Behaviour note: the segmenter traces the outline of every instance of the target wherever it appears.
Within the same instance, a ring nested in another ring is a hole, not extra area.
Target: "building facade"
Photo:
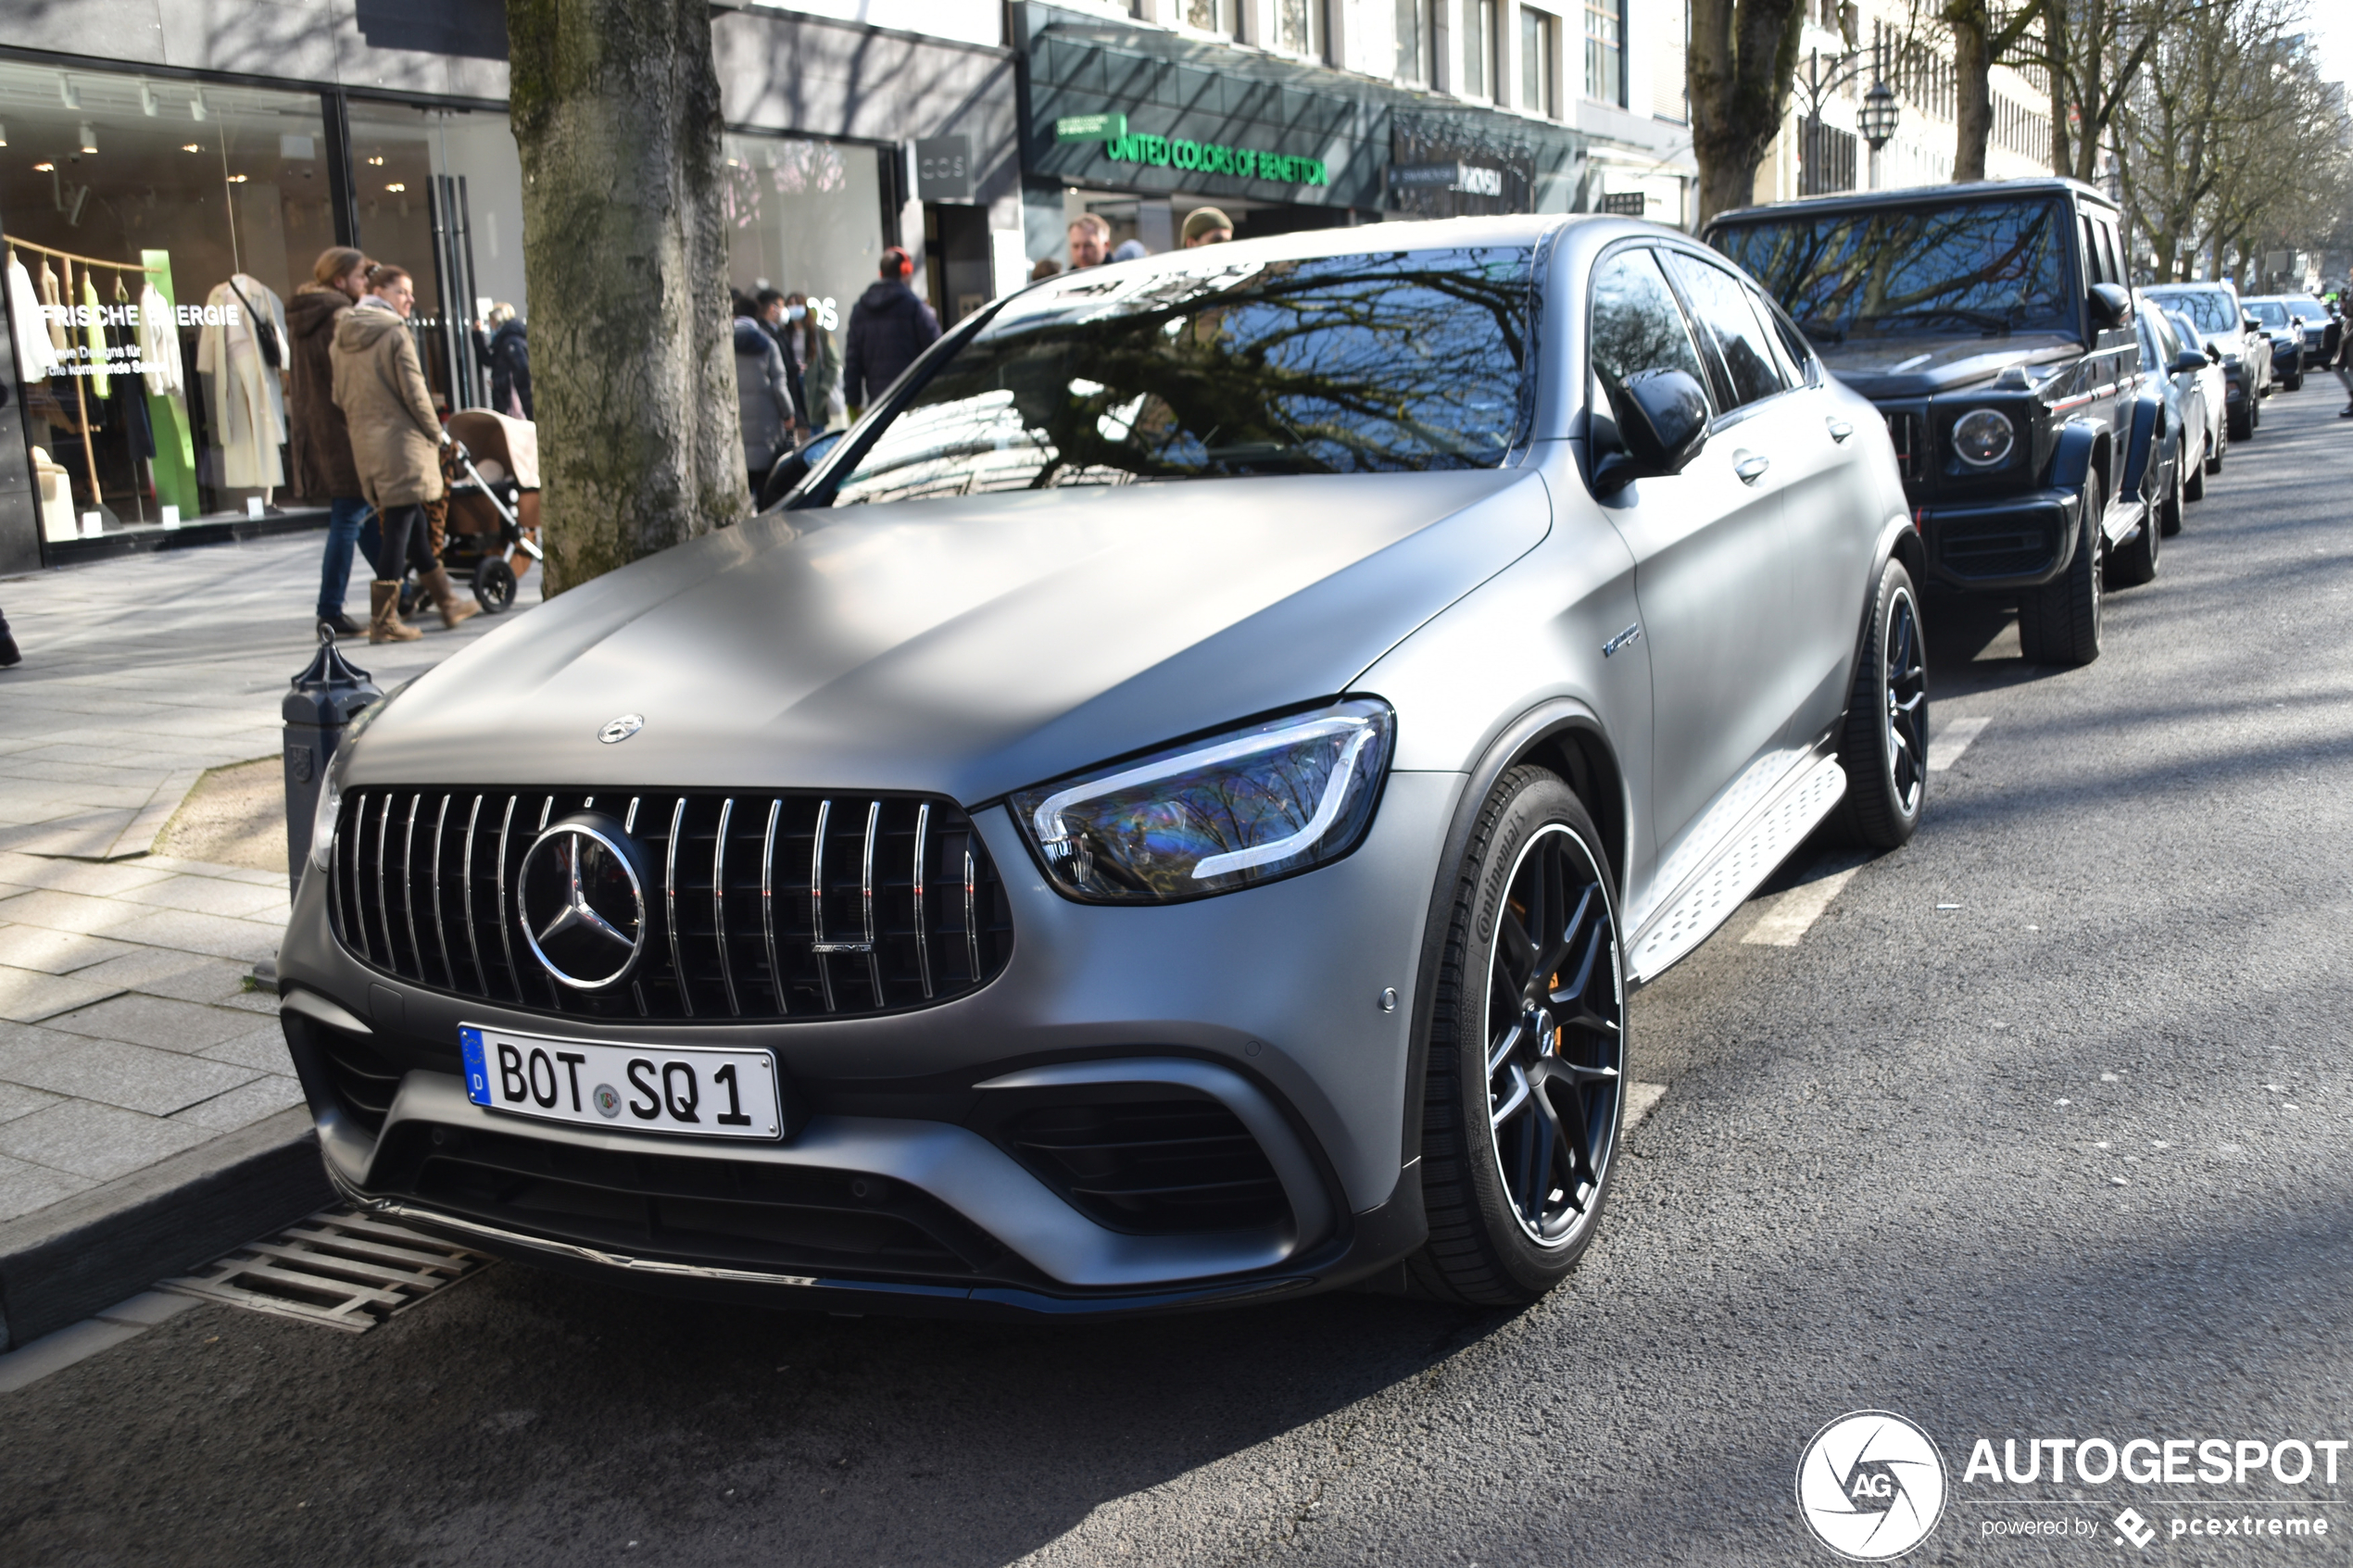
[[[1855,189],[1892,188],[1950,182],[1956,160],[1957,90],[1949,30],[1933,17],[1903,0],[1806,0],[1794,88],[1780,136],[1757,172],[1755,201],[1762,203]],[[1989,180],[2051,174],[2048,85],[2041,75],[1997,65],[1991,76],[1993,124],[1985,166]],[[1858,132],[1857,121],[1864,96],[1880,81],[1891,88],[1899,112],[1894,134],[1875,157]]]
[[[354,245],[416,275],[418,346],[437,404],[451,409],[488,404],[479,326],[501,304],[528,320],[519,159],[506,117],[505,19],[498,0],[358,0],[305,7],[252,0],[193,6],[168,0],[0,0],[0,232],[12,264],[0,392],[0,572],[195,538],[304,524],[324,499],[295,493],[286,458],[284,304],[328,245]],[[1023,275],[1015,62],[997,0],[802,0],[792,8],[740,4],[714,15],[714,59],[723,90],[732,284],[806,293],[819,320],[839,327],[889,245],[906,244],[944,318],[1018,283]]]

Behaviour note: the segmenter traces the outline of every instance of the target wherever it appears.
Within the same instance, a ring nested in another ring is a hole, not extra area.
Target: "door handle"
[[[1826,421],[1829,433],[1834,441],[1842,444],[1850,438],[1854,431],[1854,426],[1849,422],[1831,416]]]
[[[1755,485],[1769,467],[1769,459],[1761,455],[1742,451],[1735,451],[1733,469],[1737,476],[1745,483]]]

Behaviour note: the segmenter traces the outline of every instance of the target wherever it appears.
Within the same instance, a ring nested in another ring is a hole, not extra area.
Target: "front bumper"
[[[760,1024],[615,1024],[484,1004],[398,980],[359,963],[329,933],[321,878],[306,877],[280,960],[285,1031],[334,1183],[351,1200],[547,1265],[670,1292],[848,1310],[1072,1314],[1197,1306],[1342,1284],[1398,1261],[1423,1240],[1417,1183],[1402,1179],[1408,1037],[1422,926],[1459,775],[1394,773],[1366,840],[1353,856],[1304,876],[1194,904],[1139,909],[1076,905],[1049,890],[1001,809],[975,818],[1013,905],[1013,949],[1004,972],[976,993],[916,1013]],[[456,1040],[459,1022],[614,1042],[769,1049],[806,1115],[790,1139],[774,1143],[667,1137],[519,1120],[466,1098]],[[1280,1217],[1236,1230],[1153,1233],[1091,1215],[1006,1132],[1020,1107],[1169,1098],[1213,1108],[1245,1129],[1281,1188]],[[353,1064],[385,1086],[371,1113],[351,1094]],[[1378,1000],[1390,987],[1404,1000],[1387,1013]]]
[[[1921,508],[1918,519],[1932,578],[1948,587],[1970,591],[2004,591],[2038,586],[2060,575],[2072,560],[2082,503],[2080,492],[2052,487],[1994,501],[1934,505]]]

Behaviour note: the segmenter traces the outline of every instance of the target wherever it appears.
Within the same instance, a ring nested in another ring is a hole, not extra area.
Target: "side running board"
[[[1845,790],[1845,776],[1834,754],[1823,753],[1802,763],[1730,834],[1716,856],[1694,872],[1638,931],[1632,945],[1631,979],[1647,984],[1700,945],[1747,898],[1838,805]]]

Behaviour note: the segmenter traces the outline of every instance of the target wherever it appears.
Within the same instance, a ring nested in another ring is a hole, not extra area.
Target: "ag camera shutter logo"
[[[1947,1475],[1941,1454],[1924,1431],[1904,1417],[1883,1411],[1860,1411],[1835,1419],[1818,1432],[1801,1455],[1796,1482],[1797,1499],[1806,1524],[1827,1548],[1852,1561],[1873,1562],[1898,1558],[1928,1537],[1940,1518],[1946,1499]]]

